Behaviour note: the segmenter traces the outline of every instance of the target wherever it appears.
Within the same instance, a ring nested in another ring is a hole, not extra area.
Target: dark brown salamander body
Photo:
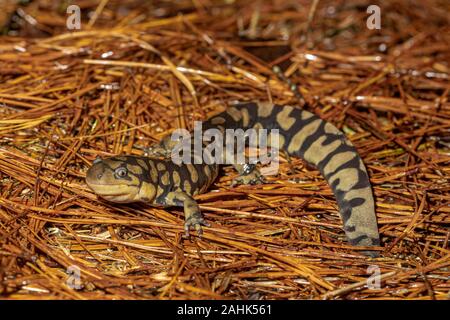
[[[336,127],[307,111],[289,106],[280,106],[265,102],[241,104],[230,107],[225,111],[203,122],[203,130],[216,128],[222,131],[226,129],[243,129],[254,128],[279,129],[279,147],[291,155],[298,156],[317,167],[328,182],[338,202],[345,232],[351,244],[359,246],[379,246],[379,236],[371,187],[366,169],[355,148]],[[95,193],[107,200],[118,202],[131,202],[142,201],[153,205],[174,206],[183,206],[186,217],[185,229],[188,233],[190,226],[201,232],[201,225],[205,224],[197,204],[192,196],[206,191],[217,176],[219,166],[204,164],[174,164],[169,156],[164,159],[153,157],[119,156],[96,161],[87,173],[86,182]],[[259,182],[261,176],[256,168],[236,164],[235,167],[240,175],[236,180],[241,183],[252,183]],[[172,146],[165,139],[155,149],[155,154],[170,154]],[[367,254],[375,255],[374,251]]]

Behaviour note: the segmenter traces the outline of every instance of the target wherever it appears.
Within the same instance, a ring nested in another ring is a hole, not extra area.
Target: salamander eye
[[[127,176],[128,172],[126,168],[122,167],[120,167],[115,170],[115,172],[116,176],[120,178],[122,178],[126,176]]]

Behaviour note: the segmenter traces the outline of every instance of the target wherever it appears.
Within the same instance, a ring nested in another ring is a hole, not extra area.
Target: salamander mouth
[[[97,183],[93,183],[86,180],[88,187],[100,196],[105,197],[114,197],[130,195],[134,195],[138,191],[138,187],[133,185],[123,184],[113,184]]]

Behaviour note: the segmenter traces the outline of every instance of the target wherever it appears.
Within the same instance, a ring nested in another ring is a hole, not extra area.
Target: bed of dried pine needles
[[[449,88],[450,34],[448,1],[386,1],[381,4],[381,30],[371,30],[366,26],[367,8],[374,1],[158,1],[80,0],[82,30],[66,30],[66,2],[36,0],[2,11],[0,46],[0,297],[11,299],[448,299],[450,290],[450,117]],[[300,105],[335,124],[354,142],[368,168],[376,197],[376,208],[382,239],[381,258],[368,259],[346,244],[334,196],[320,173],[299,159],[282,159],[278,176],[269,176],[267,185],[230,187],[235,171],[226,166],[209,192],[197,198],[210,225],[202,238],[183,239],[183,212],[178,208],[156,209],[143,204],[118,205],[99,200],[84,183],[85,172],[97,155],[142,154],[143,150],[177,127],[192,128],[192,120],[203,120],[235,101],[270,100],[280,104]],[[271,67],[280,65],[286,77],[277,77]],[[298,85],[300,94],[290,91],[290,82]]]

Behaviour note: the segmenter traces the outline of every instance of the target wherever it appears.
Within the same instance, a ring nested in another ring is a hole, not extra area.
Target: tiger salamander
[[[365,167],[355,148],[342,132],[333,125],[323,120],[315,114],[299,108],[275,105],[267,102],[237,104],[203,122],[203,128],[237,129],[258,128],[279,129],[279,147],[291,155],[300,157],[318,168],[329,184],[337,200],[346,235],[350,243],[357,246],[378,246],[380,242],[370,181]],[[118,156],[95,160],[86,177],[87,185],[98,195],[106,200],[119,203],[142,202],[157,206],[177,206],[184,207],[186,235],[192,227],[201,235],[201,225],[207,225],[193,196],[205,192],[218,175],[219,166],[215,164],[176,164],[168,157],[152,156]],[[239,174],[237,183],[261,183],[261,176],[257,168],[253,166],[234,164]],[[164,139],[156,148],[155,154],[160,154],[174,147]],[[368,251],[368,255],[376,255],[375,251]]]

